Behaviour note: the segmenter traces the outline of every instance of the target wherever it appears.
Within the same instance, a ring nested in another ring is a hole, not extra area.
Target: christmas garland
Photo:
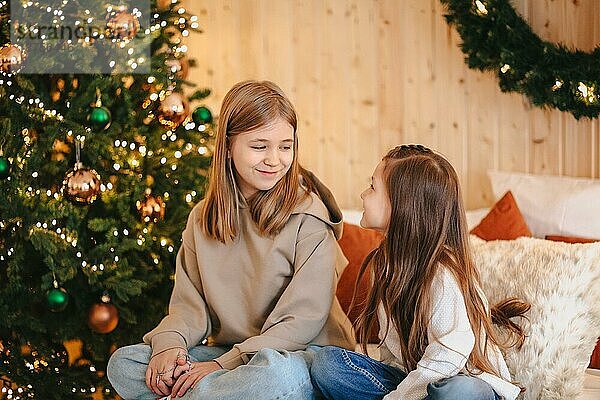
[[[461,47],[469,68],[492,71],[498,75],[500,89],[505,92],[515,91],[527,96],[534,105],[544,107],[552,107],[572,113],[576,119],[583,117],[596,118],[600,112],[600,45],[589,53],[577,50],[573,51],[560,44],[554,44],[543,40],[533,32],[529,25],[514,9],[508,0],[441,0],[448,12],[445,16],[448,23],[455,26],[463,41]]]

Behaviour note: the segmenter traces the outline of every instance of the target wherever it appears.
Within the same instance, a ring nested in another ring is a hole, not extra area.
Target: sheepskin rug
[[[496,241],[486,242],[472,235],[471,242],[475,262],[480,270],[483,288],[491,305],[507,297],[518,297],[531,303],[532,307],[528,315],[530,321],[521,321],[528,336],[521,350],[509,349],[506,354],[506,360],[514,381],[527,388],[522,398],[529,400],[577,399],[581,395],[585,371],[600,333],[600,243],[588,244],[569,244],[530,238],[522,238],[510,241]]]

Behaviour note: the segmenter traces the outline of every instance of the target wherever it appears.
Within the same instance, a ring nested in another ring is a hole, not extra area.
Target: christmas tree
[[[212,118],[210,111],[201,105],[190,113],[189,102],[209,96],[208,89],[195,90],[187,99],[183,94],[189,67],[195,64],[186,57],[185,37],[192,31],[200,31],[198,18],[189,14],[177,0],[157,0],[146,6],[108,5],[105,1],[89,0],[82,9],[82,0],[38,1],[0,1],[0,398],[72,399],[115,398],[104,373],[110,353],[118,346],[140,342],[142,335],[156,325],[165,314],[173,281],[174,261],[188,213],[203,194],[211,152]],[[90,34],[79,37],[57,37],[64,32],[65,15]],[[17,43],[14,32],[28,33],[37,40]],[[46,34],[40,35],[43,23]]]

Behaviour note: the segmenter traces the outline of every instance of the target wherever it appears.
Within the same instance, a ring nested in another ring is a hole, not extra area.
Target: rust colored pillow
[[[579,243],[591,243],[596,242],[600,240],[584,238],[553,235],[548,235],[544,238],[547,240],[576,244]],[[591,356],[589,368],[600,369],[600,338]]]
[[[589,368],[600,369],[600,337],[599,339],[591,357]]]
[[[583,238],[553,235],[548,235],[544,237],[547,240],[562,242],[570,243],[574,244],[581,243],[591,243],[595,242],[600,241],[600,240],[594,239]]]
[[[348,316],[351,322],[354,323],[363,308],[369,288],[369,276],[368,271],[363,277],[357,290],[357,298],[353,309],[349,310],[356,282],[362,263],[368,254],[379,245],[383,237],[381,233],[371,230],[365,229],[353,224],[344,223],[343,230],[343,235],[339,242],[341,248],[349,263],[342,274],[338,282],[336,295],[344,311]],[[377,334],[378,332],[378,327],[371,333],[369,342],[374,343],[378,342]]]
[[[511,192],[509,190],[492,208],[489,212],[476,227],[471,230],[471,233],[487,241],[496,240],[512,240],[522,236],[531,237],[532,235],[521,213]]]

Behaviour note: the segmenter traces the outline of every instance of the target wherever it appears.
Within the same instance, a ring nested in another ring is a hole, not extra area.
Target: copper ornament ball
[[[117,40],[123,40],[128,41],[133,39],[139,31],[140,27],[140,24],[137,16],[126,11],[120,11],[115,13],[111,13],[107,23],[107,30],[110,38]]]
[[[164,218],[165,212],[165,204],[160,196],[156,197],[149,195],[142,201],[137,201],[136,206],[144,222],[148,222],[152,221],[156,223]]]
[[[64,179],[62,189],[63,195],[71,201],[80,204],[91,204],[98,196],[101,192],[101,182],[99,174],[95,170],[84,167],[80,163],[67,173]]]
[[[171,0],[157,0],[156,5],[157,9],[160,11],[165,11],[169,9],[171,4]]]
[[[168,26],[163,29],[163,33],[167,38],[168,42],[173,45],[178,45],[182,42],[183,38],[182,32],[176,27],[171,25],[169,26]]]
[[[92,305],[88,314],[88,324],[90,328],[96,332],[104,334],[109,333],[117,327],[119,321],[118,310],[113,304],[101,302]]]
[[[168,59],[164,62],[168,70],[169,74],[174,74],[177,78],[182,79],[186,79],[188,75],[189,71],[189,63],[186,58],[182,58],[178,59]]]
[[[0,48],[0,71],[4,73],[13,74],[19,72],[25,59],[25,54],[22,49],[18,46],[13,44],[6,44]]]
[[[190,109],[188,101],[181,93],[175,92],[170,92],[161,102],[158,108],[157,113],[159,122],[170,129],[175,129],[189,117]]]

